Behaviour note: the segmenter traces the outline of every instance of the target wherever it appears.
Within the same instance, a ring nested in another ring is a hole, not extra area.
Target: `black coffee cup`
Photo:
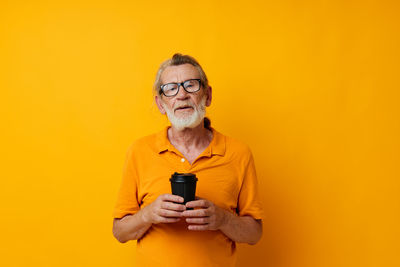
[[[195,174],[187,173],[179,173],[175,172],[171,177],[170,179],[172,192],[173,195],[178,195],[184,198],[184,204],[188,203],[187,202],[195,200],[196,185],[197,179]]]

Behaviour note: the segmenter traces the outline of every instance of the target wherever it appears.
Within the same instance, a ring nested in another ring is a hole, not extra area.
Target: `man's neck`
[[[175,146],[179,150],[183,149],[182,153],[187,152],[193,149],[204,148],[208,146],[212,139],[212,132],[204,127],[204,123],[203,122],[194,128],[186,128],[180,131],[179,131],[172,125],[168,130],[168,139],[170,140],[171,144]]]

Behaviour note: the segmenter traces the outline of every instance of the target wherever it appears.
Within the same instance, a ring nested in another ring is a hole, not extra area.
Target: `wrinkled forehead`
[[[161,75],[161,84],[182,82],[189,79],[199,79],[200,75],[196,67],[190,64],[182,64],[184,65],[173,66],[169,66],[165,69]]]

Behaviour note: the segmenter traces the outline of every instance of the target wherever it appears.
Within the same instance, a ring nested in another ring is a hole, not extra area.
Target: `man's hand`
[[[185,201],[182,197],[170,194],[163,194],[158,197],[155,201],[148,205],[145,209],[146,210],[143,215],[143,220],[148,223],[156,224],[161,223],[173,223],[179,221],[183,211],[187,210],[186,209],[185,205],[177,203],[182,203]]]
[[[189,224],[188,228],[190,230],[195,230],[199,231],[206,230],[217,230],[221,228],[225,224],[227,211],[215,205],[210,201],[205,199],[200,199],[192,201],[186,203],[186,208],[199,208],[192,210],[187,210],[181,213],[183,217],[187,217],[185,221]]]

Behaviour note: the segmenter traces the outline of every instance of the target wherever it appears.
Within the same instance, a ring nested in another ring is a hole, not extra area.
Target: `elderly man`
[[[124,167],[122,182],[114,212],[113,233],[116,239],[122,243],[132,240],[137,240],[137,266],[235,266],[236,242],[252,244],[256,244],[262,235],[262,210],[257,191],[257,181],[253,157],[249,148],[239,141],[221,134],[210,125],[210,120],[205,117],[205,108],[211,105],[212,91],[203,69],[195,59],[186,55],[176,54],[161,65],[157,74],[154,89],[155,101],[161,113],[167,115],[171,125],[160,132],[137,140],[129,147]],[[197,183],[196,200],[185,203],[183,198],[172,194],[169,179],[174,172],[197,174]]]

